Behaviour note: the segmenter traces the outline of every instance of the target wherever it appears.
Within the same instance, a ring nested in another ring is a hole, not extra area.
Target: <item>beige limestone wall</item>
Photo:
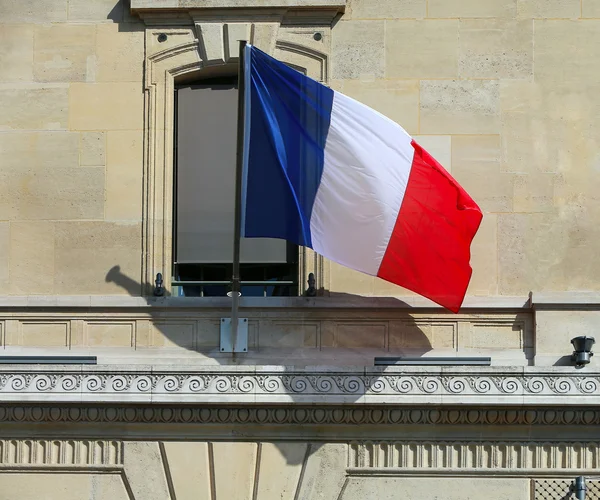
[[[523,295],[527,292],[593,290],[600,288],[600,266],[595,256],[599,240],[600,123],[597,75],[599,63],[600,11],[595,0],[538,1],[534,0],[350,0],[346,14],[332,31],[331,86],[362,101],[399,122],[453,174],[481,206],[485,217],[472,249],[473,278],[468,291],[470,295]],[[405,293],[380,281],[334,266],[331,272],[331,290],[378,295]]]
[[[16,2],[3,0],[0,5],[0,164],[0,286],[3,294],[34,294],[127,293],[104,278],[115,264],[139,283],[140,278],[143,151],[143,84],[144,26],[116,0],[79,1],[53,0]]]
[[[595,0],[568,0],[545,2],[533,0],[348,0],[345,14],[333,25],[326,77],[332,87],[362,101],[398,121],[441,161],[477,200],[486,215],[473,245],[471,295],[525,295],[530,292],[599,290],[600,267],[595,256],[600,208],[598,201],[600,128],[597,71],[599,61],[600,11]],[[62,0],[24,1],[0,0],[0,184],[0,286],[3,294],[139,294],[139,286],[125,289],[104,279],[114,264],[137,283],[142,277],[142,213],[143,187],[145,118],[143,89],[146,26],[124,3],[113,0]],[[326,266],[324,283],[331,291],[362,295],[409,295],[405,290],[332,264]],[[175,22],[193,28],[190,17]],[[150,1],[146,6],[168,5]]]

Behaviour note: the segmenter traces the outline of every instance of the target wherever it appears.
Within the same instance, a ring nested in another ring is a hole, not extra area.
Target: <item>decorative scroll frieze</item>
[[[57,466],[61,467],[118,466],[123,464],[122,442],[117,441],[87,440],[18,440],[0,440],[0,468],[25,467]]]
[[[470,470],[485,474],[492,470],[530,471],[539,470],[574,469],[596,469],[600,463],[600,443],[596,442],[476,442],[454,441],[403,441],[399,442],[369,442],[353,443],[349,446],[348,467],[351,471],[360,472],[365,469],[392,474],[394,470],[413,469],[435,469]]]
[[[65,401],[80,402],[160,402],[287,403],[291,402],[332,404],[349,403],[385,403],[430,405],[451,404],[521,405],[526,404],[575,404],[600,405],[600,374],[593,372],[577,372],[573,370],[549,370],[528,368],[508,370],[496,368],[461,370],[419,369],[403,370],[398,368],[360,371],[322,371],[279,368],[275,369],[245,367],[235,370],[229,368],[205,367],[186,370],[133,370],[116,366],[107,371],[93,368],[54,370],[35,369],[25,370],[0,369],[0,401],[18,401],[26,397],[29,401],[44,402]]]

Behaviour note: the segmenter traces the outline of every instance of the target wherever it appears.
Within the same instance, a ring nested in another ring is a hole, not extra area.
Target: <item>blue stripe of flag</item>
[[[244,237],[267,237],[284,239],[303,246],[311,247],[310,220],[313,206],[323,171],[325,144],[329,128],[334,94],[332,90],[278,61],[252,46],[248,46],[246,54],[247,81],[246,90],[246,109],[250,116],[246,116],[245,202],[244,224],[242,229]]]

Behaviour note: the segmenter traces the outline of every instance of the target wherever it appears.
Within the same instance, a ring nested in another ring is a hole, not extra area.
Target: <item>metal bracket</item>
[[[248,318],[239,318],[237,337],[235,348],[234,349],[231,328],[231,318],[221,318],[220,325],[220,352],[248,352]]]

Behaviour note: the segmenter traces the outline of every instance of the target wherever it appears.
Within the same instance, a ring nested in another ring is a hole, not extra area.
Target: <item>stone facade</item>
[[[596,264],[600,135],[598,87],[600,4],[597,0],[31,0],[0,0],[0,339],[0,355],[94,355],[98,367],[0,365],[0,499],[317,499],[564,499],[575,476],[588,476],[588,498],[600,498],[600,485],[593,477],[600,466],[600,373],[595,359],[581,371],[572,367],[570,338],[593,334],[600,323],[600,264]],[[174,85],[235,68],[237,42],[241,38],[400,123],[455,176],[481,206],[485,218],[472,246],[473,276],[463,310],[456,316],[405,290],[336,265],[305,249],[300,254],[300,281],[315,272],[319,297],[242,298],[243,315],[248,319],[249,353],[233,356],[219,350],[219,320],[229,315],[228,299],[152,298],[151,289],[156,272],[163,273],[169,293],[172,243]],[[490,356],[492,367],[372,368],[375,356]]]

